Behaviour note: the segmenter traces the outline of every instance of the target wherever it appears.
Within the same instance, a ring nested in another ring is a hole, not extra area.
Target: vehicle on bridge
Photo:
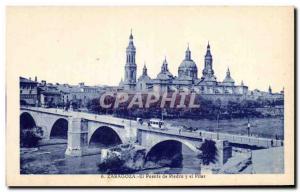
[[[194,127],[190,127],[192,126],[188,127],[183,125],[182,127],[183,131],[193,132],[198,130],[198,128]]]
[[[163,120],[159,119],[158,119],[153,118],[148,121],[148,126],[152,127],[153,128],[165,130],[166,128],[165,124]]]

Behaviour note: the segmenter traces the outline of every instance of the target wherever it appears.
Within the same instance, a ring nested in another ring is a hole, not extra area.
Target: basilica
[[[248,87],[243,84],[243,82],[239,85],[235,85],[235,80],[231,77],[229,68],[227,69],[225,77],[223,81],[219,82],[214,74],[213,65],[213,59],[209,42],[208,44],[206,53],[204,59],[204,67],[202,71],[202,76],[198,78],[198,69],[196,63],[192,59],[190,50],[188,46],[185,52],[184,58],[178,68],[178,76],[174,76],[168,69],[168,63],[166,57],[162,63],[161,70],[154,79],[148,76],[146,67],[144,64],[142,75],[138,79],[136,73],[137,69],[137,65],[135,61],[136,49],[134,45],[132,32],[129,37],[129,43],[126,52],[125,77],[120,83],[121,88],[128,91],[156,91],[160,92],[173,91],[192,91],[204,95],[246,95],[248,92]]]

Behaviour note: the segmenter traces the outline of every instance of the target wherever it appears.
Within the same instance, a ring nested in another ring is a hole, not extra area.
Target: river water
[[[79,157],[69,157],[64,154],[68,144],[52,144],[50,145],[46,145],[33,149],[21,149],[21,174],[102,174],[98,169],[97,164],[100,163],[100,154],[91,155]],[[143,170],[136,173],[200,173],[199,160],[195,155],[184,146],[183,147],[183,168],[169,168],[167,167],[155,169]]]

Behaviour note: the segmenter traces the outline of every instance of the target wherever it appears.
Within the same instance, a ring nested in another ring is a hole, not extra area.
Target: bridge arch
[[[183,154],[182,152],[183,146],[187,147],[189,150],[195,153],[195,155],[198,154],[198,149],[191,143],[187,141],[185,141],[174,139],[167,139],[158,142],[151,146],[147,152],[145,158],[145,163],[149,162],[149,161],[157,163],[157,162],[162,161],[170,166],[179,167],[177,166],[182,166],[183,158]]]
[[[196,146],[192,143],[188,141],[183,140],[174,138],[165,138],[167,139],[160,140],[156,142],[153,144],[152,145],[147,151],[149,151],[146,153],[149,153],[153,147],[154,147],[164,142],[171,141],[183,144],[184,145],[194,152],[196,153],[200,152],[199,151]]]
[[[68,133],[68,120],[64,118],[60,118],[56,120],[53,124],[50,131],[50,139],[56,138],[63,139],[67,139]]]
[[[27,112],[23,112],[22,114],[21,112],[20,119],[20,130],[28,129],[32,129],[32,128],[36,127],[36,122],[32,115],[31,114]]]
[[[123,143],[122,137],[112,128],[108,126],[100,126],[93,132],[88,142],[89,146],[97,146],[95,147],[104,146],[109,146],[118,145]]]

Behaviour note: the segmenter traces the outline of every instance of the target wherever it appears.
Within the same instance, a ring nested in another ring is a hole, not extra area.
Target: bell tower
[[[126,49],[126,59],[125,70],[124,89],[127,90],[134,90],[136,85],[136,74],[137,66],[135,61],[136,49],[134,45],[132,31],[131,32],[129,38],[129,43]]]
[[[205,60],[204,63],[205,63],[203,71],[203,76],[209,75],[212,74],[213,76],[214,72],[212,68],[212,64],[213,60],[210,49],[210,45],[208,42],[207,49],[205,56]]]
[[[201,78],[202,80],[211,81],[216,81],[216,77],[214,75],[213,64],[213,60],[210,48],[210,45],[208,41],[207,50],[205,55],[204,64],[204,68],[202,72],[202,78]]]

